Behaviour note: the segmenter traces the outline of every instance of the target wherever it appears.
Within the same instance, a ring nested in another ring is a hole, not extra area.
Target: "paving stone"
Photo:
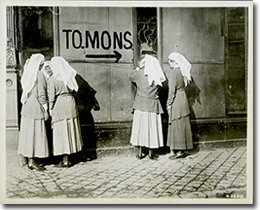
[[[68,169],[63,169],[57,168],[52,165],[47,166],[46,172],[37,172],[29,170],[25,167],[7,166],[6,175],[6,196],[13,198],[51,198],[55,199],[78,198],[131,198],[135,199],[144,198],[158,199],[163,198],[175,199],[188,198],[215,198],[217,193],[225,193],[230,190],[239,190],[246,192],[246,147],[236,148],[215,149],[211,151],[201,151],[193,155],[181,160],[173,161],[168,159],[168,155],[161,155],[157,161],[152,161],[147,158],[140,161],[132,157],[124,157],[120,158],[114,157],[101,158],[96,160],[78,164]],[[245,198],[247,193],[244,193]]]

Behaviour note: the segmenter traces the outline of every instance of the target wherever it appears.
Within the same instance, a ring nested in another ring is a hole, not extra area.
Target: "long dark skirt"
[[[173,120],[168,126],[167,146],[169,146],[171,150],[186,150],[193,149],[193,145],[191,128],[189,115],[186,116],[181,118]]]

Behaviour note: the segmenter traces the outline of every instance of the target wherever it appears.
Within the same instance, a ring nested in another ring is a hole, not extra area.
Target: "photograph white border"
[[[1,0],[1,20],[2,20],[0,37],[1,49],[1,57],[0,66],[2,70],[0,74],[2,81],[0,85],[2,100],[0,107],[2,111],[0,115],[1,120],[1,128],[2,140],[0,144],[2,150],[0,154],[1,156],[1,172],[1,180],[0,185],[1,189],[0,193],[0,202],[4,204],[65,204],[63,203],[70,204],[221,204],[248,204],[252,203],[253,195],[253,136],[254,129],[253,122],[253,93],[254,89],[253,78],[253,62],[254,64],[253,55],[253,1],[52,1],[48,0],[42,1],[30,1],[22,0],[18,1],[12,0],[11,1]],[[248,106],[247,145],[247,199],[183,199],[179,200],[161,199],[136,199],[132,200],[128,199],[61,199],[57,200],[51,199],[5,199],[5,166],[6,160],[5,147],[6,149],[5,140],[5,84],[6,72],[3,70],[7,67],[5,66],[6,58],[6,17],[5,10],[6,6],[24,6],[28,5],[33,6],[91,6],[98,7],[102,6],[115,7],[147,7],[149,2],[149,7],[240,7],[248,7],[249,24],[248,27],[249,31],[248,38],[248,94]]]

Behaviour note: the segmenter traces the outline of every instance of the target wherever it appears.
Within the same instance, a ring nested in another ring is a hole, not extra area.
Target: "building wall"
[[[122,38],[123,44],[129,47],[133,41],[133,17],[132,8],[71,8],[61,7],[59,19],[59,39],[60,55],[66,58],[78,72],[97,92],[96,96],[102,110],[93,113],[96,122],[127,121],[132,121],[131,108],[133,97],[131,84],[128,79],[128,75],[133,67],[133,62],[134,56],[133,49],[120,49],[113,38],[113,32],[123,36],[127,32],[127,41]],[[192,113],[191,117],[195,119],[206,118],[222,118],[226,115],[225,92],[225,40],[223,33],[222,8],[162,8],[162,62],[165,73],[168,74],[169,68],[167,62],[167,57],[171,52],[176,51],[184,54],[193,65],[192,72],[193,82],[187,90],[190,102],[190,106]],[[112,54],[115,49],[123,55],[117,64],[114,59],[96,58],[85,58],[86,55]],[[99,33],[93,45],[85,33],[89,33],[94,40],[94,34]],[[163,104],[167,97],[167,82],[164,88],[164,92],[162,99]],[[102,38],[104,31],[108,32],[103,36],[103,44],[107,49],[101,46]],[[108,43],[107,34],[110,34],[111,40],[111,44]]]
[[[191,74],[193,79],[193,82],[187,90],[187,92],[192,112],[192,119],[209,118],[222,118],[226,116],[225,105],[225,78],[224,57],[225,59],[224,49],[225,45],[224,38],[221,33],[223,27],[221,20],[221,8],[163,8],[162,14],[163,42],[163,67],[167,75],[169,68],[167,62],[167,58],[170,53],[175,51],[181,53],[191,62],[192,66]]]
[[[78,72],[97,92],[96,96],[101,108],[99,112],[92,112],[97,130],[97,142],[98,148],[128,145],[131,132],[132,106],[134,95],[133,87],[127,78],[137,58],[134,50],[128,46],[138,46],[135,39],[136,33],[136,14],[132,8],[66,8],[60,7],[59,30],[56,35],[59,39],[59,52],[61,56],[65,57]],[[241,139],[246,137],[246,119],[227,119],[226,88],[226,80],[225,45],[227,37],[225,22],[227,18],[224,8],[161,8],[161,19],[157,19],[161,25],[160,37],[161,43],[156,47],[162,52],[161,61],[163,69],[167,76],[169,72],[169,67],[167,63],[167,56],[174,51],[182,53],[192,64],[192,82],[186,91],[189,101],[194,142],[220,141],[238,137],[233,135],[239,131]],[[113,54],[114,49],[122,54],[122,58],[116,63],[114,59],[85,57],[87,55],[96,55]],[[161,101],[164,107],[167,99],[167,91],[168,87],[166,81],[161,93]],[[118,35],[122,34],[122,48],[114,39],[114,31]],[[167,133],[167,115],[163,114],[165,133]],[[91,34],[92,44],[89,38],[86,33]]]

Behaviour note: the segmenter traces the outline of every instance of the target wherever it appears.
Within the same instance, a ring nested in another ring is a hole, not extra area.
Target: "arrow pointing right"
[[[114,51],[113,50],[114,54],[86,54],[85,57],[88,58],[105,58],[107,59],[112,58],[116,58],[115,63],[119,63],[117,62],[121,59],[122,55],[123,54],[118,53],[120,52]]]

